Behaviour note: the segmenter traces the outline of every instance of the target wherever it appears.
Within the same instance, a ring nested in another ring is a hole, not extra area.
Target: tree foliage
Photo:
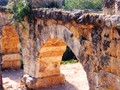
[[[64,8],[67,9],[74,9],[72,8],[77,9],[96,9],[101,10],[102,8],[102,0],[63,0],[64,2]]]
[[[12,16],[13,14],[12,19],[13,21],[14,19],[14,23],[17,24],[21,24],[25,30],[25,27],[22,22],[23,22],[25,17],[28,16],[26,17],[31,18],[31,8],[29,3],[25,0],[9,0],[7,7],[7,10],[10,10],[8,11],[13,13]]]

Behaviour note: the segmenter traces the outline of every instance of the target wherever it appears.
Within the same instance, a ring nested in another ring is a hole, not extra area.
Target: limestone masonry
[[[69,46],[70,48],[73,52],[82,65],[87,75],[87,77],[89,84],[90,90],[120,90],[120,21],[119,8],[115,8],[119,6],[119,4],[118,4],[111,2],[113,1],[117,1],[118,2],[119,0],[103,0],[104,1],[103,5],[104,5],[103,9],[104,9],[102,14],[99,14],[81,11],[68,11],[57,9],[44,9],[46,8],[33,9],[32,12],[33,19],[28,23],[26,18],[24,24],[28,30],[24,31],[20,27],[17,31],[20,40],[22,52],[22,58],[24,62],[24,75],[22,79],[22,81],[28,88],[37,89],[42,87],[46,87],[51,86],[55,84],[60,84],[65,82],[65,77],[60,72],[60,64],[62,56],[65,50],[66,46]],[[8,13],[3,12],[6,11],[2,7],[0,8],[1,12],[0,23],[7,22],[7,19]],[[109,1],[112,3],[107,2]]]

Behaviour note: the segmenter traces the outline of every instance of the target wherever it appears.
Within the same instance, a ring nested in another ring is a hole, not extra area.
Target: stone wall
[[[20,68],[21,62],[20,61],[21,59],[19,54],[20,48],[19,38],[17,33],[13,27],[8,25],[9,26],[3,26],[2,31],[2,36],[3,34],[2,39],[2,53],[4,54],[2,58],[2,62],[3,62],[2,68]]]
[[[116,15],[100,15],[88,13],[69,11],[56,10],[48,9],[41,9],[37,10],[33,10],[34,15],[32,15],[36,18],[31,22],[33,22],[32,26],[31,24],[27,33],[29,33],[26,40],[27,44],[25,46],[23,43],[23,55],[24,61],[29,61],[25,63],[27,66],[28,62],[29,62],[30,66],[26,67],[25,65],[25,70],[28,70],[27,68],[32,67],[29,72],[26,71],[27,77],[24,77],[24,82],[31,88],[39,87],[38,83],[37,86],[36,83],[40,81],[39,80],[35,75],[36,71],[35,71],[37,67],[35,63],[39,54],[42,54],[38,52],[38,51],[42,50],[42,46],[48,41],[46,40],[53,38],[61,40],[65,42],[71,49],[77,58],[81,63],[83,65],[84,69],[86,72],[90,88],[90,90],[97,90],[95,89],[104,90],[110,89],[119,90],[120,88],[120,81],[119,83],[120,77],[119,72],[120,66],[119,68],[120,58],[120,45],[119,47],[120,41],[119,43],[120,37],[119,24],[120,20],[120,16]],[[28,82],[32,82],[30,83],[26,82],[29,78],[33,78]],[[28,52],[30,53],[26,53],[26,51]],[[41,73],[39,76],[42,75]],[[48,77],[43,77],[46,78]],[[44,83],[43,86],[44,88]]]
[[[20,53],[19,55],[20,48],[19,37],[16,31],[13,26],[8,25],[4,25],[9,22],[8,17],[11,15],[5,12],[5,8],[2,8],[1,6],[0,21],[0,25],[3,25],[2,30],[1,28],[2,32],[1,30],[2,34],[2,37],[0,41],[1,43],[1,52],[3,56],[2,57],[2,67],[3,69],[8,68],[13,68],[11,69],[16,68],[20,68],[21,63],[20,59],[21,61]]]
[[[47,68],[46,64],[38,62],[40,61],[44,61],[44,62],[51,61],[50,63],[47,63],[47,67],[48,66],[55,61],[53,60],[45,60],[47,59],[41,60],[47,56],[47,55],[40,52],[44,49],[44,47],[49,39],[55,39],[60,40],[70,47],[70,48],[83,66],[83,67],[86,72],[90,88],[90,90],[120,90],[120,48],[120,16],[118,15],[110,15],[96,14],[86,13],[79,11],[67,11],[55,9],[37,9],[32,11],[34,17],[29,23],[25,22],[24,25],[26,26],[27,30],[23,32],[20,27],[18,32],[22,46],[22,56],[25,64],[24,67],[24,71],[25,75],[24,75],[22,80],[25,85],[30,88],[34,88],[45,87],[56,83],[59,84],[64,82],[64,77],[59,73],[56,78],[58,79],[54,81],[56,74],[50,74],[52,73],[47,74],[49,76],[45,76],[47,72],[48,71],[49,73],[50,69],[51,68]],[[44,74],[42,78],[38,78],[42,76],[41,70],[42,71],[43,70]],[[37,58],[42,55],[43,57],[38,59]],[[55,65],[53,64],[50,66],[52,67]],[[52,41],[53,44],[56,41]],[[109,7],[114,6],[113,4]],[[113,14],[114,11],[113,12],[109,14]],[[55,54],[51,52],[49,53]],[[47,82],[46,84],[43,82]],[[63,52],[62,50],[61,55]],[[47,58],[50,59],[50,57]],[[43,56],[46,55],[45,57]],[[54,72],[53,68],[52,69]]]

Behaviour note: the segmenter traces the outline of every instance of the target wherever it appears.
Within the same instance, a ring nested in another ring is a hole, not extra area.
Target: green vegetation
[[[93,9],[102,10],[102,0],[63,0],[63,4],[64,4],[63,8],[66,9]]]
[[[72,59],[68,61],[61,61],[61,64],[66,65],[67,64],[71,64],[79,62],[80,61]]]
[[[27,16],[29,20],[30,17],[31,19],[31,8],[29,3],[25,0],[14,0],[16,1],[9,0],[7,7],[7,11],[8,10],[13,13],[13,15],[11,19],[12,20],[14,21],[15,25],[16,28],[18,25],[19,24],[23,26],[23,29],[25,29],[25,27],[23,23],[25,17]],[[17,25],[17,26],[16,27],[16,25]]]
[[[56,3],[58,2],[56,2],[53,0],[53,1],[46,4],[45,7],[48,8],[60,8],[60,6]]]

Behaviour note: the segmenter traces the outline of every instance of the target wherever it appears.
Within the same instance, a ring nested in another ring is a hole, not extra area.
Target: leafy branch
[[[23,28],[24,30],[25,28],[25,27],[23,23],[25,17],[27,16],[29,20],[31,17],[31,8],[30,3],[25,0],[9,0],[7,7],[7,9],[8,11],[13,13],[12,18],[11,20],[14,21],[15,28],[16,27],[18,26],[15,26],[20,24]]]

